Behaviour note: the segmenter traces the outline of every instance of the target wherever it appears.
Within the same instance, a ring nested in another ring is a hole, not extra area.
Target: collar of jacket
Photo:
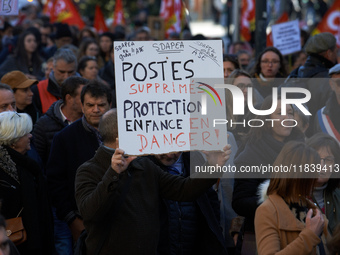
[[[315,65],[321,65],[329,69],[330,68],[334,66],[334,63],[329,60],[318,54],[310,53],[306,61],[308,63],[310,62]]]
[[[59,99],[61,98],[61,88],[57,82],[54,75],[54,72],[52,71],[49,76],[47,91],[51,93],[54,96]]]
[[[268,198],[275,208],[278,215],[278,225],[279,229],[287,231],[301,231],[305,228],[305,224],[298,220],[297,220],[284,200],[279,195],[275,194],[272,194],[268,196]]]

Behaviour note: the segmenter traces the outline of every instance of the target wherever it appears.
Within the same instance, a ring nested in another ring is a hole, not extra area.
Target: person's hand
[[[319,211],[321,210],[316,209],[316,214],[313,218],[312,216],[313,214],[313,210],[311,209],[310,209],[307,214],[306,217],[306,228],[312,230],[318,237],[322,233],[324,226],[324,219],[322,213]]]
[[[239,234],[237,232],[233,237],[233,240],[236,247],[238,239]]]
[[[223,149],[223,151],[212,151],[206,152],[208,151],[203,152],[206,156],[208,164],[211,165],[216,165],[223,166],[228,159],[229,159],[231,152],[231,145],[227,144]]]
[[[137,157],[133,156],[125,157],[124,154],[124,150],[118,148],[119,146],[118,138],[117,137],[116,142],[117,148],[116,148],[115,152],[112,157],[111,162],[111,167],[113,170],[119,174],[125,171],[128,167],[131,161],[135,159]]]
[[[74,243],[77,241],[80,235],[85,228],[83,224],[83,220],[77,217],[69,226],[69,228],[70,228]]]

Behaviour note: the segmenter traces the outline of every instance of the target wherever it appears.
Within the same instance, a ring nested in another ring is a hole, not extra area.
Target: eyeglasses
[[[321,163],[328,165],[334,164],[334,157],[330,156],[329,157],[323,158],[321,158]]]
[[[11,121],[14,117],[14,116],[18,116],[20,119],[21,117],[17,112],[13,112],[13,116],[11,117]]]
[[[271,61],[267,60],[261,60],[261,63],[266,65],[271,64],[272,65],[276,65],[280,63],[280,61],[276,60]]]
[[[252,87],[252,84],[251,83],[247,84],[243,83],[239,83],[235,85],[242,90],[246,89],[244,88]]]

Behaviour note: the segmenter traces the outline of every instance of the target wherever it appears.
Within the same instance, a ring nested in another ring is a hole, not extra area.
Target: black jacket
[[[310,124],[310,128],[307,132],[307,136],[312,136],[312,128],[316,114],[317,111],[325,105],[330,96],[332,91],[329,84],[329,77],[328,73],[330,68],[332,68],[335,64],[319,55],[315,54],[312,54],[307,57],[306,63],[303,66],[299,68],[298,77],[301,78],[308,78],[308,84],[307,88],[311,93],[311,100],[306,104],[309,108],[310,113],[312,114]]]
[[[87,254],[94,254],[97,245],[103,237],[103,229],[110,217],[110,206],[118,201],[124,186],[127,182],[130,174],[132,179],[124,200],[115,216],[107,238],[108,240],[104,245],[100,254],[112,254],[112,250],[117,255],[124,254],[155,255],[158,243],[160,230],[160,205],[162,202],[162,198],[181,201],[191,201],[196,199],[205,191],[215,183],[216,179],[185,178],[169,174],[162,170],[151,161],[145,157],[140,157],[131,162],[127,170],[118,175],[110,166],[112,154],[115,152],[104,147],[100,147],[93,158],[84,164],[78,169],[76,179],[76,199],[79,210],[84,220],[84,224],[88,234],[86,241],[87,250]]]
[[[54,136],[46,169],[49,188],[52,199],[52,205],[55,206],[58,218],[67,222],[71,223],[77,215],[77,207],[74,192],[75,178],[78,167],[85,162],[93,157],[99,146],[99,142],[95,133],[85,128],[85,127],[81,118],[59,132]]]
[[[55,134],[68,125],[63,120],[60,111],[60,107],[64,101],[58,100],[57,102],[53,103],[46,113],[40,118],[34,126],[33,134],[34,138],[34,142],[36,149],[40,156],[43,162],[44,166],[46,166],[53,138]]]
[[[20,184],[17,182],[0,168],[0,197],[2,200],[2,213],[6,219],[16,217],[22,207],[23,210],[20,216],[22,216],[24,226],[27,233],[27,241],[17,247],[21,255],[30,254],[44,255],[47,254],[53,254],[54,248],[53,225],[53,219],[50,204],[48,199],[47,184],[42,174],[42,172],[38,164],[30,158],[17,152],[7,146],[6,148],[11,158],[16,165],[16,168],[18,172]]]

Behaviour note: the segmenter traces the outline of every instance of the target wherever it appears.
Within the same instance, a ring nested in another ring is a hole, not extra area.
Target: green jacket
[[[332,234],[334,229],[340,222],[340,189],[338,188],[331,192],[324,191],[325,214],[329,222],[328,225],[328,232]],[[318,207],[318,205],[313,195],[313,201]]]

